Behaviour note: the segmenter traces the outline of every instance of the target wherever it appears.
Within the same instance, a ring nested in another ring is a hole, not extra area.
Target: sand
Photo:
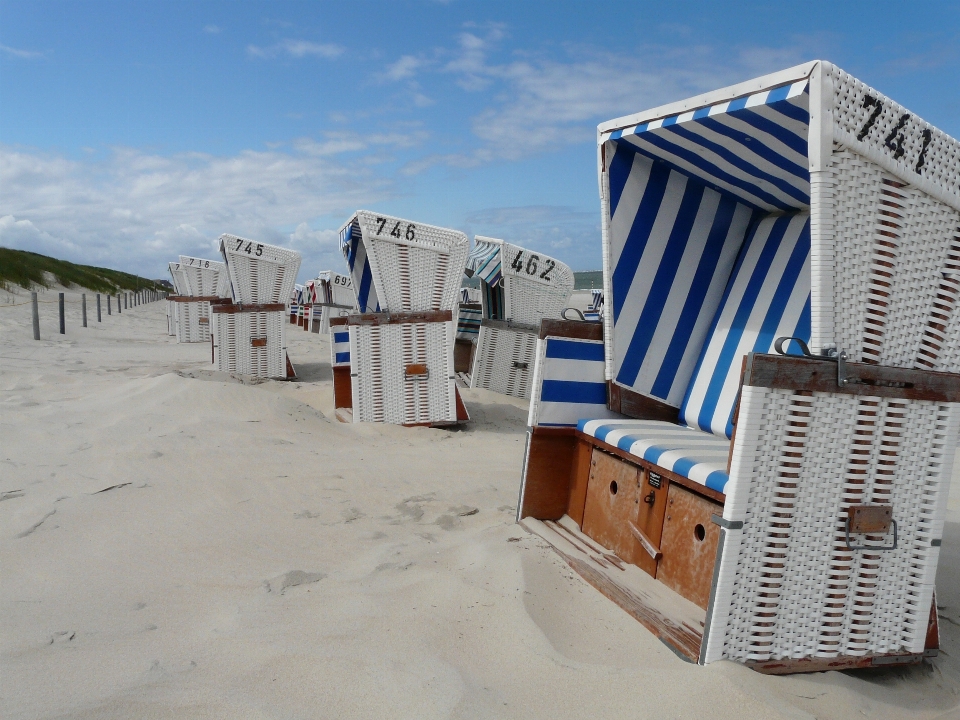
[[[340,424],[333,417],[327,340],[291,327],[289,347],[300,381],[245,383],[211,370],[209,345],[179,345],[165,334],[164,302],[97,319],[90,296],[90,328],[80,328],[78,294],[68,291],[67,334],[57,335],[55,292],[42,294],[40,343],[32,340],[28,306],[23,295],[0,294],[0,578],[0,703],[5,718],[756,718],[960,718],[960,481],[955,488],[943,540],[938,585],[943,652],[934,661],[906,669],[766,677],[727,661],[701,667],[687,663],[570,570],[547,546],[514,523],[525,429],[526,403],[482,391],[463,392],[474,423],[460,431]]]

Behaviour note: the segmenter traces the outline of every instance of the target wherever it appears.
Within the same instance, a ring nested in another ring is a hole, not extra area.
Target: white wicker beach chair
[[[351,278],[347,275],[343,275],[332,271],[321,271],[316,281],[316,302],[312,331],[326,334],[330,332],[329,320],[333,317],[342,317],[359,312]]]
[[[482,316],[478,341],[471,372],[471,387],[479,387],[522,398],[529,398],[537,334],[541,320],[559,318],[573,291],[573,273],[567,265],[550,257],[496,239],[477,236],[475,247],[468,258],[466,270],[481,281]]]
[[[743,84],[600,125],[598,136],[606,307],[602,325],[604,374],[598,374],[599,327],[591,323],[543,323],[518,518],[545,538],[585,577],[681,654],[701,663],[730,658],[764,672],[781,673],[912,663],[938,651],[933,587],[960,414],[960,143],[829,63],[816,61]]]
[[[224,234],[219,239],[220,249],[225,261],[233,292],[233,303],[214,306],[214,362],[221,371],[267,378],[287,378],[296,376],[287,355],[285,339],[285,303],[291,296],[301,261],[299,253],[284,248]]]
[[[178,309],[179,305],[174,298],[184,292],[180,272],[180,263],[171,261],[168,265],[168,270],[170,274],[174,292],[166,298],[166,310],[168,335],[176,337],[178,334]]]
[[[181,255],[178,263],[170,263],[169,268],[177,294],[168,300],[168,315],[173,315],[173,322],[168,321],[168,332],[172,329],[180,342],[209,342],[211,335],[211,305],[230,298],[229,279],[223,262]]]
[[[467,419],[455,382],[453,355],[455,332],[453,313],[457,305],[459,286],[469,244],[464,233],[360,210],[340,229],[341,245],[350,273],[360,314],[330,321],[334,336],[346,326],[350,339],[350,407],[345,406],[346,391],[338,386],[343,375],[333,374],[339,416],[344,419],[411,425],[420,424],[453,424]]]

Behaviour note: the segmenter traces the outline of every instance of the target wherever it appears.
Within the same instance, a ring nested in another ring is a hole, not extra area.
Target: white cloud
[[[336,58],[344,52],[344,48],[334,44],[315,43],[310,41],[290,39],[285,39],[273,45],[262,47],[248,44],[247,51],[251,56],[267,59],[276,57],[281,54],[286,54],[295,58],[300,58],[312,56],[330,59]]]
[[[396,81],[413,77],[416,73],[425,63],[423,59],[408,55],[403,55],[396,61],[388,66],[384,76],[388,79]]]
[[[19,49],[0,44],[0,51],[15,57],[23,59],[38,59],[44,57],[46,53]]]
[[[208,34],[218,34],[222,31],[220,27],[214,24],[210,24],[203,27],[203,31]]]
[[[315,273],[323,263],[337,269],[342,263],[332,230],[311,230],[324,217],[326,225],[335,224],[358,207],[369,206],[395,195],[392,182],[376,176],[360,162],[350,165],[337,161],[330,152],[318,155],[295,145],[291,152],[248,150],[226,158],[194,152],[165,157],[127,148],[115,148],[106,159],[86,158],[79,160],[0,145],[0,245],[27,249],[79,262],[162,276],[167,261],[181,253],[215,257],[217,237],[225,231],[295,248],[304,253],[303,273]]]

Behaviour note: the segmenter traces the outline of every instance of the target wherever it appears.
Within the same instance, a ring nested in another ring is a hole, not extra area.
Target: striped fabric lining
[[[612,302],[606,309],[613,312],[613,379],[621,385],[679,408],[754,212],[749,207],[700,184],[665,164],[619,147],[609,162],[608,173],[611,196],[619,200],[611,206],[608,240],[612,272]]]
[[[590,419],[580,421],[577,426],[580,431],[631,454],[721,493],[729,477],[726,471],[730,442],[709,434],[667,422],[629,419],[619,420]]]
[[[753,227],[740,254],[681,408],[680,418],[686,425],[729,438],[732,434],[732,416],[738,393],[743,357],[750,352],[770,353],[778,336],[797,336],[809,342],[811,330],[810,303],[810,215],[804,213],[766,217]]]
[[[346,366],[350,366],[350,356],[349,331],[345,328],[331,332],[331,364],[333,367]]]
[[[602,418],[621,417],[606,407],[606,384],[604,378],[604,354],[602,341],[548,337],[539,344],[537,362],[539,366],[534,376],[542,379],[539,396],[533,419],[539,426],[574,427],[582,417]]]
[[[460,305],[458,315],[458,322],[456,336],[457,339],[472,339],[478,337],[480,330],[482,311],[479,309],[470,308]]]
[[[810,191],[807,152],[809,121],[809,93],[806,79],[795,83],[741,98],[613,132],[607,139],[638,153],[660,159],[755,208],[770,211],[800,209],[810,204]]]
[[[359,313],[379,312],[380,308],[376,289],[373,282],[372,273],[367,257],[358,220],[354,217],[354,221],[343,230],[341,236],[341,249],[349,267],[352,280],[352,284],[356,291]]]
[[[483,239],[477,237],[475,246],[467,258],[466,269],[472,271],[473,275],[493,287],[497,286],[502,278],[501,255],[502,243]]]

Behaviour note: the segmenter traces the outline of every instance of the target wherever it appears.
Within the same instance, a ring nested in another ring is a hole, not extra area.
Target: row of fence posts
[[[167,293],[163,291],[151,290],[117,293],[116,298],[117,313],[122,314],[121,306],[126,309],[167,298]],[[35,340],[40,340],[39,305],[37,292],[31,292],[32,318],[33,335]],[[65,294],[61,292],[58,299],[59,317],[59,334],[65,334]],[[81,294],[82,327],[88,327],[86,294]],[[97,292],[96,297],[97,323],[102,322],[101,303],[101,294]],[[107,315],[112,315],[112,295],[106,294]]]

